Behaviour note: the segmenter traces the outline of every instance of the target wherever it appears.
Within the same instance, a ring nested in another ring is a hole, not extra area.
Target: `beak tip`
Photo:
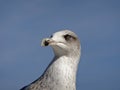
[[[49,44],[48,39],[43,39],[41,43],[41,46],[48,46]]]

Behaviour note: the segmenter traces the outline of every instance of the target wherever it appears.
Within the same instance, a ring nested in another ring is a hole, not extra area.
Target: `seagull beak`
[[[46,38],[42,40],[41,45],[42,46],[47,46],[52,45],[56,42],[50,38]]]

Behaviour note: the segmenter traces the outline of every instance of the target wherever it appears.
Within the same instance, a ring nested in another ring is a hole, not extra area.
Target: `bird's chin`
[[[54,43],[53,45],[53,43],[49,45],[53,48],[64,52],[65,50],[65,52],[69,49],[67,45],[63,43]]]
[[[53,45],[50,46],[53,48],[53,49],[56,56],[59,56],[66,55],[68,51],[68,47],[62,43],[57,43]]]
[[[64,49],[68,48],[67,47],[67,45],[61,42],[54,42],[56,43],[51,43],[50,46],[55,47],[60,47]]]

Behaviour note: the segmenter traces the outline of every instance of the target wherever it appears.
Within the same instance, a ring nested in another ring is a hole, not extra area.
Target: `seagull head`
[[[61,30],[63,31],[59,31],[53,34],[48,38],[43,39],[41,45],[44,46],[51,46],[53,48],[55,55],[59,56],[64,55],[68,55],[75,54],[75,52],[79,53],[80,51],[80,43],[78,38],[76,34],[73,32],[69,30]]]

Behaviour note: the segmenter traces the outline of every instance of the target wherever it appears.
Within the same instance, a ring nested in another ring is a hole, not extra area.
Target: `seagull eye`
[[[73,39],[73,37],[71,35],[67,34],[68,35],[64,35],[65,40],[67,41]]]

